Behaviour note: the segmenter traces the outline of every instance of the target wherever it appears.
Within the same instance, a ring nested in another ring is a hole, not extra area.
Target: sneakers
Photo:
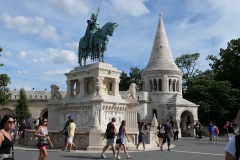
[[[121,160],[121,157],[119,156],[116,157],[117,160]]]
[[[63,151],[66,151],[67,149],[65,147],[61,150]]]
[[[144,149],[144,151],[149,151],[146,149]]]
[[[74,151],[76,151],[77,147],[78,146],[75,146]]]
[[[69,150],[65,150],[65,152],[72,152]]]
[[[101,154],[101,158],[106,159],[106,156],[103,154]]]
[[[128,155],[127,158],[128,159],[132,158],[132,157]]]
[[[163,150],[163,146],[161,144],[160,149],[162,152]]]

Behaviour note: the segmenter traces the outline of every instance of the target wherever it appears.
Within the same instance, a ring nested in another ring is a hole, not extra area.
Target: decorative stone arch
[[[159,79],[158,84],[158,91],[162,91],[162,79]]]
[[[169,79],[169,85],[168,83],[169,88],[169,92],[173,91],[172,90],[172,81],[173,83],[172,79]]]
[[[2,119],[4,115],[14,115],[14,111],[8,108],[1,108],[0,111],[0,115]]]
[[[177,87],[176,86],[176,79],[174,79],[173,82],[172,91],[175,92],[176,92],[177,88],[176,90]]]
[[[180,118],[180,127],[182,135],[182,137],[194,137],[194,127],[193,129],[194,121],[195,117],[194,116],[193,112],[192,112],[189,110],[184,110],[181,115]],[[187,126],[189,125],[190,127]],[[190,121],[190,125],[189,123]]]
[[[152,111],[152,116],[153,118],[155,113],[156,119],[158,117],[157,114],[158,116],[157,111],[158,110],[154,109]]]
[[[42,110],[39,116],[39,117],[44,118],[42,117],[48,118],[48,108],[46,108]]]

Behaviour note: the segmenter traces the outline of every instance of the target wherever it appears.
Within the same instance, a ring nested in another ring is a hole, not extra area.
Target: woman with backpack
[[[117,154],[116,159],[119,159],[117,160],[121,159],[119,155],[121,149],[123,148],[124,151],[127,156],[127,159],[130,159],[131,157],[128,153],[125,146],[126,144],[126,137],[128,142],[129,142],[129,140],[126,130],[126,122],[127,121],[123,120],[120,127],[119,126],[119,130],[118,137],[122,139],[121,141],[123,142],[119,144],[119,146]]]
[[[217,127],[215,122],[213,122],[213,126],[212,135],[212,140],[214,144],[217,143],[218,143],[218,137],[219,131],[218,127]]]

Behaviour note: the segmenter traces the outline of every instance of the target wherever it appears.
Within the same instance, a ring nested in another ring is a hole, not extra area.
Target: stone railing
[[[102,150],[106,143],[106,139],[104,139],[104,134],[106,133],[100,133],[99,131],[97,136],[94,136],[94,134],[90,132],[76,132],[74,138],[74,142],[78,149],[83,150]],[[55,131],[49,131],[49,135],[54,147],[52,148],[57,149],[62,149],[64,146],[64,134],[63,132]],[[28,130],[25,132],[24,145],[27,146],[36,146],[37,142],[37,138],[34,135],[35,130]],[[138,142],[138,132],[128,132],[128,136],[130,140],[130,141],[129,143],[128,141],[126,146],[128,150],[135,150],[136,146]],[[147,136],[146,147],[155,147],[158,140],[155,131],[147,131]],[[94,139],[94,142],[99,143],[94,145],[94,147],[89,147],[93,145],[94,144],[90,145],[90,139]],[[141,149],[142,145],[140,145]],[[117,136],[118,135],[114,136],[117,137]]]

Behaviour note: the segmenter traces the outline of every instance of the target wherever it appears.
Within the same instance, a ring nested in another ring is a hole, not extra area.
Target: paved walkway
[[[172,141],[172,146],[171,151],[167,151],[165,147],[164,151],[159,151],[159,147],[156,146],[155,148],[149,149],[149,151],[129,151],[129,153],[132,157],[131,160],[224,160],[225,152],[224,150],[226,146],[227,142],[224,138],[220,138],[218,144],[214,144],[206,138],[204,138],[201,140],[196,140],[192,138],[183,138],[176,141]],[[87,160],[94,160],[101,159],[100,157],[101,151],[89,151],[79,150],[70,152],[65,152],[58,149],[48,149],[49,153],[47,160],[72,160],[76,159]],[[39,152],[37,148],[30,147],[26,147],[19,145],[15,145],[15,160],[37,160]],[[106,153],[107,159],[114,159],[112,153],[109,149]],[[122,159],[126,159],[126,156],[122,150],[120,155]]]

